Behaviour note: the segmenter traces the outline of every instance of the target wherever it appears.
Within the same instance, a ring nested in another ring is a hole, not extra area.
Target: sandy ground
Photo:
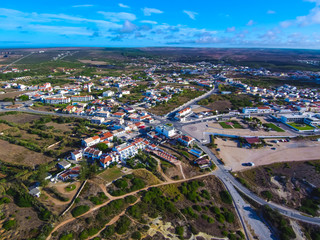
[[[81,62],[86,64],[99,65],[104,65],[107,63],[103,61],[99,61],[87,60],[78,60]]]
[[[237,171],[250,168],[242,165],[242,163],[253,162],[257,166],[266,165],[278,162],[299,161],[316,160],[320,159],[320,142],[304,141],[291,141],[291,142],[272,144],[277,150],[272,150],[270,146],[260,149],[254,149],[238,148],[236,142],[232,140],[224,141],[218,138],[216,141],[220,150],[220,156],[225,164],[227,166],[232,168],[232,171]]]
[[[192,111],[195,113],[199,113],[205,111],[210,111],[210,109],[208,108],[203,107],[199,106],[194,106],[196,107],[192,108]]]
[[[267,132],[263,130],[257,131],[253,131],[249,129],[223,129],[220,125],[219,123],[213,122],[202,122],[200,123],[192,124],[184,126],[183,125],[183,130],[193,137],[199,139],[203,139],[205,136],[208,140],[209,139],[208,134],[203,134],[206,133],[212,133],[230,135],[243,136],[241,137],[252,136],[275,136],[284,137],[289,136],[287,137],[294,135],[289,132],[281,132],[271,131]]]

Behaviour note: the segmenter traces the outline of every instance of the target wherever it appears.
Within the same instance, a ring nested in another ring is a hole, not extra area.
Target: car
[[[271,150],[276,150],[276,148],[274,147],[272,147]]]
[[[252,166],[256,165],[252,162],[247,162],[249,163],[244,163],[241,165],[246,166]]]

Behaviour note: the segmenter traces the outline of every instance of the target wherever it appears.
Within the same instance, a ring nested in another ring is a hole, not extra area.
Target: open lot
[[[260,149],[253,149],[239,148],[238,143],[234,140],[230,140],[224,141],[218,138],[215,142],[220,150],[220,156],[227,167],[231,167],[233,171],[237,171],[247,169],[248,167],[242,165],[242,163],[253,162],[257,166],[267,165],[273,163],[279,162],[300,161],[315,160],[320,159],[320,142],[304,141],[295,141],[273,144],[273,147],[268,146],[264,148]],[[266,143],[270,143],[269,139]],[[275,150],[270,149],[275,147]]]
[[[15,114],[12,114],[8,115],[0,116],[0,119],[15,123],[19,124],[23,124],[31,122],[35,120],[37,120],[41,118],[41,117],[42,116],[38,115],[23,113],[19,113]]]
[[[261,130],[252,130],[248,128],[243,124],[242,123],[243,129],[237,128],[224,129],[218,122],[214,122],[210,121],[212,122],[204,122],[193,124],[183,126],[183,130],[187,132],[190,135],[195,138],[200,139],[204,138],[204,134],[202,133],[214,133],[222,135],[226,135],[247,136],[272,136],[287,137],[292,136],[292,133],[288,132],[267,131]]]
[[[6,98],[14,98],[23,94],[27,92],[28,91],[16,91],[14,92],[10,92],[3,94],[0,95],[0,100],[2,100]]]
[[[0,141],[1,149],[0,154],[0,158],[2,161],[11,163],[15,164],[19,164],[29,166],[33,166],[39,164],[47,163],[53,160],[53,158],[48,157],[43,155],[43,154],[32,151],[25,148],[21,146],[15,145],[5,141],[1,140]]]

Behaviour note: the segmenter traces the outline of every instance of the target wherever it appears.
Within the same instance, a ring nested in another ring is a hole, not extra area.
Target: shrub
[[[228,223],[233,223],[235,218],[233,213],[231,212],[225,212],[224,215],[225,218]]]
[[[2,227],[7,231],[11,230],[12,229],[16,226],[17,222],[16,224],[16,220],[8,220],[4,222]]]
[[[111,226],[107,226],[101,233],[101,235],[104,239],[105,238],[111,237],[115,232],[115,228],[114,225],[109,225]]]
[[[183,236],[184,232],[184,228],[181,226],[177,226],[175,229],[176,234],[180,236]]]
[[[75,207],[71,212],[73,217],[77,217],[85,213],[86,212],[90,209],[90,207],[86,205],[80,205],[82,206]]]
[[[73,233],[68,233],[70,234],[67,233],[65,234],[61,234],[59,238],[59,240],[73,240],[74,238]]]
[[[270,201],[273,197],[272,193],[269,191],[262,191],[261,194],[261,196],[267,200],[268,201]]]
[[[115,229],[118,234],[124,234],[128,229],[131,223],[131,221],[128,217],[124,216],[121,216],[120,220],[118,221],[116,226]]]
[[[226,191],[221,191],[219,192],[221,200],[225,203],[228,204],[232,204],[232,198],[230,194]]]
[[[115,181],[114,184],[117,188],[124,189],[128,187],[128,185],[127,181],[126,181],[123,179],[119,179]]]
[[[137,240],[141,239],[141,233],[137,231],[133,233],[131,237],[134,239],[139,239]]]
[[[126,203],[132,204],[133,203],[137,201],[137,198],[135,196],[131,195],[126,197],[124,198],[126,199],[124,199]]]
[[[4,197],[0,199],[0,205],[4,203],[6,203],[6,204],[11,202],[11,201],[8,197]]]

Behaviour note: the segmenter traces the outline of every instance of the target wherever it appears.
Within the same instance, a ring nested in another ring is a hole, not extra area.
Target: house
[[[91,123],[95,124],[99,124],[99,125],[103,123],[105,120],[105,118],[101,117],[94,117],[91,119]]]
[[[192,149],[188,152],[195,156],[199,158],[203,153],[203,151],[196,149]]]
[[[119,118],[123,118],[125,115],[125,113],[119,112],[115,112],[117,113],[112,113],[111,116],[114,117]]]
[[[113,150],[117,152],[119,154],[120,160],[124,162],[127,158],[135,156],[138,152],[138,150],[134,144],[124,143],[120,145],[113,148]]]
[[[41,194],[41,192],[39,188],[37,187],[32,188],[29,192],[29,194],[35,197],[38,197],[39,198]]]
[[[163,125],[159,125],[161,126],[157,126],[155,130],[156,132],[165,136],[168,138],[170,138],[175,135],[175,128],[173,126]]]
[[[179,142],[185,146],[189,147],[189,145],[195,140],[191,137],[186,135],[183,135],[179,137],[178,140]]]
[[[92,137],[82,140],[82,145],[86,146],[84,147],[88,147],[98,144],[100,142],[100,138],[99,136],[95,136],[93,137]]]
[[[102,151],[98,150],[94,148],[89,147],[85,149],[83,155],[88,158],[97,159],[99,159],[102,154]]]
[[[104,110],[97,112],[95,115],[99,117],[101,117],[108,118],[110,114],[110,112],[108,111],[102,111]]]
[[[58,177],[63,181],[67,181],[68,179],[72,179],[78,177],[80,173],[80,167],[75,167],[71,169],[69,169],[67,170],[61,173],[60,173]]]
[[[113,135],[111,132],[107,132],[100,135],[100,137],[101,141],[108,140],[108,141],[112,141],[114,136]]]
[[[189,108],[186,108],[180,111],[176,114],[176,117],[179,118],[186,116],[191,113],[192,113],[192,112],[191,108],[187,107]]]
[[[71,167],[71,163],[67,162],[69,161],[63,160],[58,163],[58,167],[61,169],[67,169]]]
[[[257,137],[246,137],[245,140],[251,147],[252,144],[256,144],[260,143],[260,139]]]
[[[102,96],[105,97],[110,97],[114,96],[114,92],[110,90],[107,90],[109,91],[103,92]]]
[[[76,151],[71,152],[71,159],[76,161],[80,161],[78,160],[82,159],[82,152],[78,150],[74,150]]]
[[[71,105],[69,106],[68,106],[64,109],[63,110],[64,113],[66,113],[70,114],[76,111],[77,109],[75,106]]]

